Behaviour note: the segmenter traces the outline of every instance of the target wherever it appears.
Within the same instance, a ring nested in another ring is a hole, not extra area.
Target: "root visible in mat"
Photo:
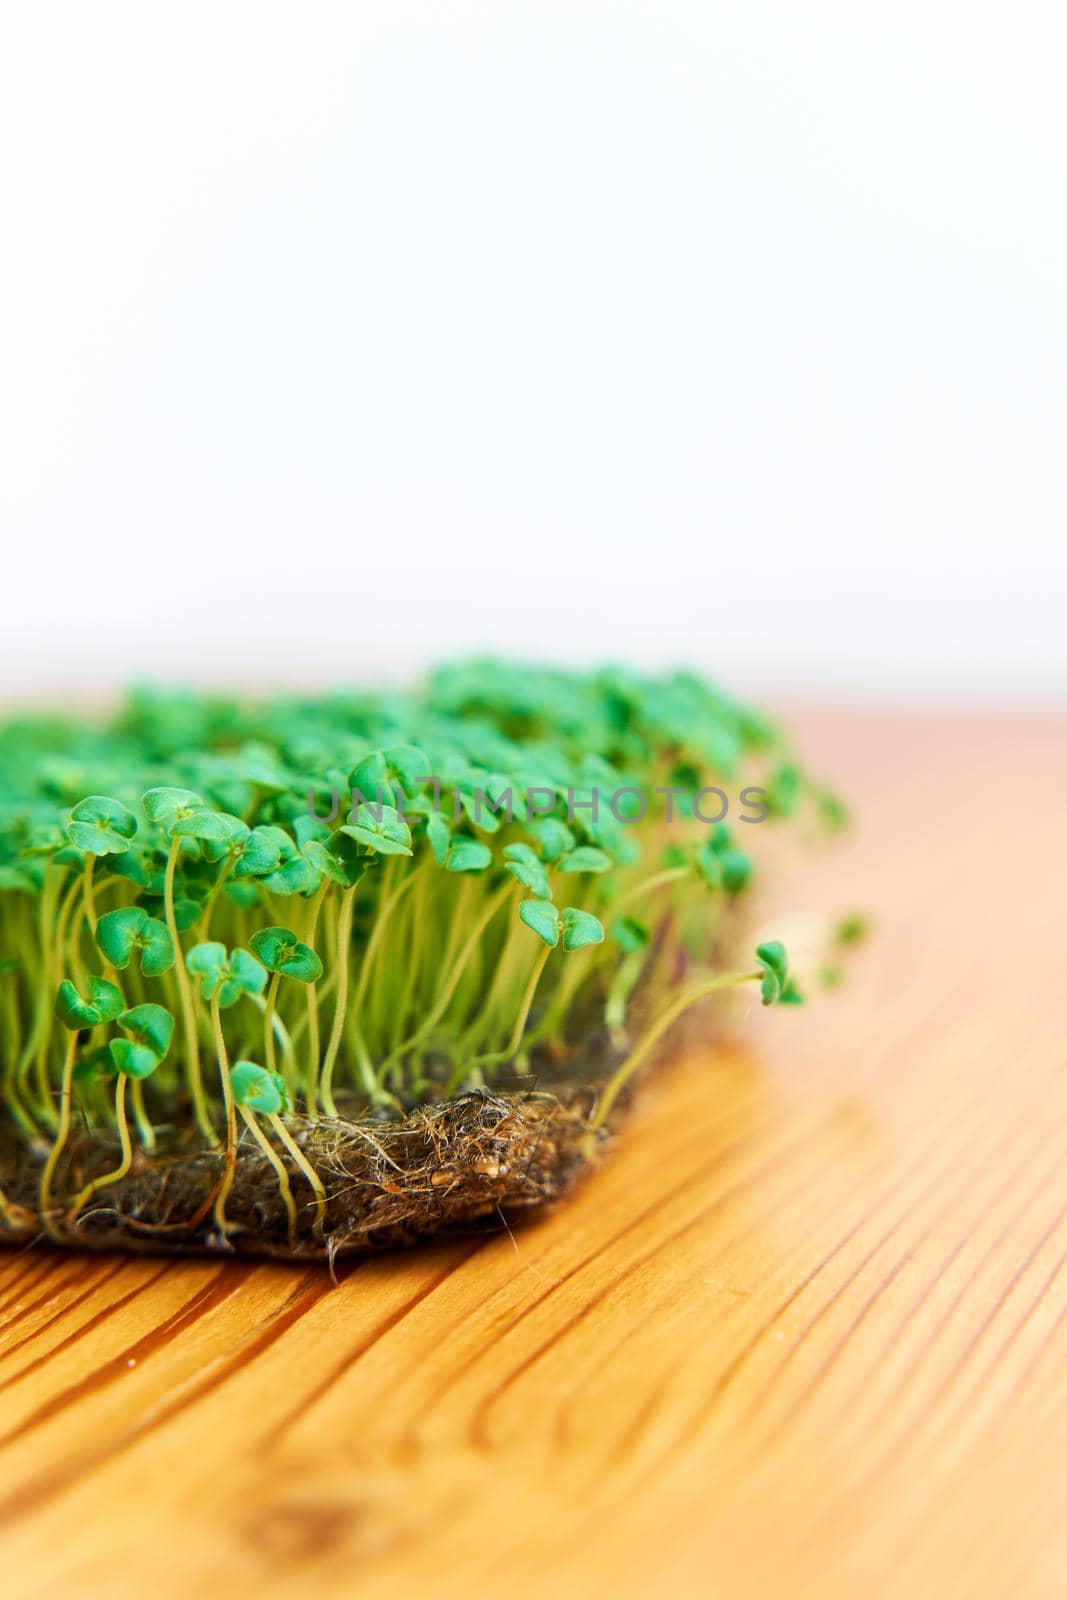
[[[596,1090],[587,1082],[546,1091],[475,1091],[413,1110],[395,1121],[289,1119],[289,1132],[323,1185],[327,1203],[323,1225],[319,1227],[312,1185],[282,1150],[295,1206],[296,1226],[292,1229],[277,1175],[258,1145],[246,1135],[239,1141],[234,1179],[225,1202],[225,1234],[218,1226],[213,1206],[225,1171],[224,1151],[185,1147],[163,1134],[155,1151],[138,1150],[126,1178],[99,1190],[76,1217],[63,1210],[63,1198],[116,1167],[120,1151],[113,1135],[88,1133],[72,1139],[57,1173],[47,1225],[38,1208],[40,1174],[48,1149],[34,1150],[0,1132],[0,1177],[6,1201],[0,1220],[0,1242],[46,1239],[85,1249],[137,1251],[204,1252],[325,1260],[406,1245],[445,1229],[540,1206],[563,1196],[587,1164],[587,1118]]]

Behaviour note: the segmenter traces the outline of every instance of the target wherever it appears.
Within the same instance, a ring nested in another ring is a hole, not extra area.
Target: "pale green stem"
[[[434,1029],[446,1010],[483,933],[504,900],[513,893],[513,885],[509,882],[502,887],[497,894],[490,899],[472,928],[465,944],[458,955],[433,1007],[417,1030],[395,1047],[381,1067],[379,1076],[383,1075],[404,1053],[413,1048]]]
[[[315,1228],[321,1234],[325,1221],[327,1200],[324,1187],[319,1177],[289,1133],[282,1119],[275,1113],[268,1113],[268,1120],[286,1149],[309,1183],[315,1196],[316,1216]]]
[[[274,1035],[274,1019],[281,974],[275,970],[271,976],[267,991],[264,1012],[264,1049],[267,1070],[272,1073],[277,1073],[277,1064]],[[287,1085],[291,1093],[293,1085]]]
[[[337,994],[329,1039],[320,1080],[319,1097],[328,1116],[335,1119],[339,1116],[332,1094],[333,1072],[343,1036],[347,1006],[349,978],[349,953],[356,884],[344,891],[338,925],[336,960],[337,982]]]
[[[597,1107],[590,1120],[589,1131],[584,1147],[586,1155],[595,1145],[594,1132],[604,1125],[621,1090],[637,1071],[659,1040],[678,1017],[693,1004],[713,993],[748,982],[761,980],[763,974],[761,970],[753,972],[720,974],[698,983],[679,995],[665,1009],[646,1031],[639,1042],[609,1079]]]
[[[222,890],[229,877],[235,863],[235,857],[231,852],[223,864],[222,868],[205,901],[199,925],[201,941],[209,940],[209,930],[211,918],[217,901]]]
[[[308,1033],[307,1068],[305,1093],[308,1117],[315,1118],[318,1112],[318,1085],[321,1047],[319,1025],[317,984],[313,982],[307,986],[306,1007],[306,1022]],[[325,878],[311,900],[305,937],[305,941],[313,950],[319,915],[324,897],[329,887],[329,879]],[[291,1042],[295,1044],[295,1029]]]
[[[52,1105],[48,1066],[48,1052],[51,1039],[54,980],[62,968],[67,919],[80,891],[80,879],[75,877],[61,906],[58,922],[59,934],[52,959],[49,964],[49,933],[61,879],[50,879],[47,875],[40,905],[40,941],[44,970],[38,995],[33,1027],[17,1069],[17,1082],[24,1085],[31,1061],[34,1065],[39,1115],[46,1128],[56,1129],[56,1115]]]
[[[517,919],[512,925],[496,965],[492,980],[477,1018],[464,1032],[458,1047],[460,1052],[467,1050],[478,1036],[487,1034],[487,1030],[500,1006],[501,1000],[509,986],[516,949],[527,941],[528,935],[523,925]],[[517,899],[522,893],[521,888],[515,891]]]
[[[690,874],[692,870],[688,865],[665,869],[642,880],[623,893],[612,908],[612,917],[617,916],[620,910],[629,903],[666,885],[680,880]]]
[[[55,1136],[40,1178],[38,1209],[42,1220],[50,1232],[51,1188],[56,1166],[69,1134],[73,1072],[77,1046],[77,1032],[71,1031],[63,1066],[60,1096],[60,1107]]]
[[[93,874],[96,857],[87,853],[83,870],[83,895],[86,916],[91,934],[95,940],[97,918],[93,888]]]
[[[363,1010],[370,973],[375,960],[390,916],[401,897],[406,894],[417,880],[422,867],[413,870],[383,901],[378,911],[360,966],[353,1002],[353,1014],[358,1022]]]
[[[642,948],[628,952],[620,964],[610,986],[605,1008],[605,1025],[615,1034],[624,1027],[630,997],[644,967],[647,951]]]
[[[528,1017],[542,973],[554,946],[545,945],[536,959],[524,994],[522,998],[512,1034],[506,1047],[501,1051],[475,1057],[466,1063],[467,1070],[496,1064],[511,1059],[519,1050]]]
[[[126,1177],[132,1165],[132,1148],[125,1104],[126,1091],[128,1080],[126,1075],[120,1073],[116,1083],[115,1100],[115,1113],[119,1136],[121,1157],[118,1165],[108,1173],[86,1184],[76,1197],[70,1209],[71,1220],[76,1220],[82,1209],[91,1197],[101,1189],[114,1184]]]
[[[142,1145],[148,1151],[154,1150],[156,1146],[156,1137],[154,1127],[145,1107],[143,1080],[134,1079],[132,1085],[132,1101],[134,1117]]]
[[[169,848],[164,881],[164,915],[175,953],[175,975],[178,987],[186,1045],[185,1065],[196,1118],[201,1131],[213,1147],[217,1147],[218,1140],[208,1112],[201,1074],[199,1045],[194,1004],[188,972],[185,967],[174,908],[174,882],[176,866],[182,843],[180,836],[175,835]]]
[[[295,1202],[292,1193],[287,1172],[283,1163],[260,1128],[256,1119],[243,1104],[239,1109],[243,1119],[275,1173],[286,1210],[288,1221],[288,1235],[290,1246],[295,1242],[297,1218]]]
[[[216,1045],[226,1122],[225,1171],[214,1205],[214,1218],[223,1237],[228,1230],[225,1215],[226,1202],[234,1179],[236,1164],[236,1121],[235,1108],[229,1073],[229,1063],[222,1026],[217,992],[210,1002],[211,1022]]]

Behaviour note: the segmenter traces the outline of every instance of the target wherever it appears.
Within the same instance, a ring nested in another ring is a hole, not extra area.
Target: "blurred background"
[[[1065,22],[1051,4],[618,3],[187,3],[180,8],[97,2],[6,8],[0,36],[0,405],[3,590],[2,700],[97,699],[136,677],[270,685],[403,677],[431,658],[484,648],[552,660],[700,664],[740,691],[810,700],[1047,707],[1067,698],[1067,296]]]

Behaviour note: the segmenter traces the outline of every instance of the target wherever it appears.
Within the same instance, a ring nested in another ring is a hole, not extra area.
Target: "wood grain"
[[[347,1270],[337,1288],[317,1269],[10,1252],[0,1258],[0,1551],[6,1596],[261,1595],[457,1595],[1063,1595],[1067,1555],[1062,1499],[1067,1422],[1067,1029],[1063,1004],[1067,731],[1063,723],[826,714],[799,719],[812,764],[837,778],[861,812],[855,839],[782,886],[781,900],[804,909],[865,904],[877,911],[877,935],[845,990],[796,1014],[762,1013],[737,1048],[689,1055],[646,1091],[642,1120],[567,1208],[515,1234],[473,1235]]]

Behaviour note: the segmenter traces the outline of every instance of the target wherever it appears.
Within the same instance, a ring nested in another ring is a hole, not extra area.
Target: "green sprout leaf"
[[[22,848],[21,854],[25,856],[50,855],[63,848],[66,838],[66,831],[51,823],[32,826]]]
[[[581,845],[567,852],[559,861],[558,868],[562,873],[602,873],[612,866],[612,859],[605,851],[595,846]]]
[[[757,947],[756,957],[763,974],[761,981],[761,996],[763,1005],[779,1004],[798,1005],[803,1003],[803,997],[799,989],[788,973],[788,960],[784,945],[779,941],[768,941]]]
[[[269,1071],[255,1063],[247,1060],[239,1060],[230,1070],[230,1082],[235,1104],[265,1115],[277,1114],[289,1109],[284,1080],[280,1074]]]
[[[94,795],[82,800],[74,807],[66,831],[72,843],[83,852],[97,857],[126,852],[137,830],[137,820],[133,813],[119,801],[105,796]]]
[[[406,795],[415,795],[428,778],[431,771],[428,758],[418,747],[410,745],[395,745],[370,752],[353,769],[349,778],[350,788],[359,793],[365,801],[374,802],[398,797],[395,792],[397,787]]]
[[[722,887],[723,877],[721,859],[714,847],[712,839],[708,838],[698,848],[695,859],[698,871],[709,889],[716,890]]]
[[[482,842],[459,835],[452,840],[447,852],[444,863],[447,870],[458,873],[480,873],[492,864],[492,851]]]
[[[230,849],[239,849],[247,840],[250,830],[240,818],[224,812],[202,809],[178,816],[171,829],[171,835],[193,838],[221,848],[216,854],[216,858]]]
[[[399,780],[406,793],[413,795],[425,784],[431,774],[430,762],[424,752],[418,746],[401,744],[387,747],[384,754],[389,772]]]
[[[135,1043],[153,1051],[161,1062],[169,1051],[174,1029],[174,1017],[168,1009],[155,1003],[142,1003],[122,1012],[117,1019],[118,1025]]]
[[[120,989],[111,982],[95,976],[89,976],[86,995],[81,994],[70,980],[64,979],[58,987],[55,1005],[56,1015],[67,1028],[75,1031],[113,1020],[123,1011],[125,1003]]]
[[[767,1006],[777,1002],[786,984],[788,973],[788,962],[784,945],[779,941],[769,941],[758,946],[756,950],[757,961],[763,972],[761,983],[761,993],[762,1003]]]
[[[209,941],[192,947],[186,954],[185,962],[187,970],[201,981],[201,992],[207,1001],[217,997],[220,1008],[225,1008],[235,1003],[241,995],[261,993],[267,982],[267,972],[259,960],[247,950],[238,947],[228,953],[224,945],[216,941]]]
[[[633,916],[621,916],[614,920],[609,929],[610,935],[627,954],[634,953],[646,949],[650,936],[648,927]]]
[[[559,819],[552,817],[545,817],[529,823],[529,830],[540,845],[543,858],[546,862],[553,863],[575,847],[575,837],[569,827]]]
[[[79,1084],[92,1084],[114,1079],[117,1071],[108,1043],[81,1055],[73,1070],[73,1081]]]
[[[742,851],[733,848],[720,852],[719,858],[723,888],[730,894],[739,894],[748,886],[753,874],[753,864],[750,857]]]
[[[348,889],[360,881],[368,867],[368,857],[346,830],[337,830],[325,842],[312,839],[304,846],[304,854],[311,865],[332,882]]]
[[[412,855],[409,827],[393,807],[384,804],[371,806],[365,804],[358,807],[355,823],[344,824],[339,831],[381,854]]]
[[[174,1029],[174,1017],[165,1007],[152,1003],[144,1003],[124,1011],[117,1020],[127,1037],[111,1041],[109,1048],[114,1067],[125,1076],[140,1079],[148,1077],[161,1064],[169,1049]]]
[[[604,928],[595,916],[576,908],[568,907],[562,911],[563,949],[569,952],[602,942],[604,938]]]
[[[436,860],[439,865],[444,865],[447,858],[451,837],[451,830],[445,817],[440,812],[435,812],[427,818],[426,830],[427,836]]]
[[[560,937],[560,914],[558,908],[550,902],[542,899],[523,900],[518,908],[521,921],[542,939],[547,946],[554,947],[558,944]]]
[[[218,941],[207,941],[194,946],[186,953],[185,964],[189,973],[202,979],[202,988],[205,998],[210,998],[226,967],[227,953],[225,945]]]
[[[250,940],[251,949],[268,971],[279,973],[305,983],[313,983],[322,976],[323,968],[320,958],[308,945],[299,941],[294,933],[282,927],[268,927],[253,934]]]
[[[127,967],[135,950],[139,952],[141,972],[146,976],[160,976],[174,966],[175,954],[169,931],[163,922],[149,915],[142,906],[115,909],[100,917],[96,931],[96,941],[103,955],[116,969],[123,970]]]
[[[175,901],[174,908],[176,926],[181,931],[186,931],[195,925],[200,918],[202,907],[198,901],[188,897],[182,896]],[[157,909],[162,909],[162,900],[157,904]]]
[[[384,801],[389,788],[389,769],[383,750],[374,750],[361,759],[349,774],[349,786],[366,800],[375,801],[380,797]]]
[[[322,874],[308,858],[294,847],[291,854],[273,871],[262,878],[263,885],[269,892],[280,895],[306,895],[314,891],[321,881]]]
[[[286,837],[281,830],[265,824],[252,828],[236,851],[237,858],[233,874],[236,879],[265,876],[278,866]]]
[[[202,796],[186,789],[161,786],[150,789],[142,795],[141,803],[149,819],[159,825],[168,835],[174,832],[179,822],[206,808]]]
[[[551,890],[547,873],[541,860],[530,846],[524,843],[515,843],[504,847],[505,869],[538,898],[548,900],[551,896]]]
[[[151,1075],[160,1064],[160,1058],[150,1049],[128,1038],[121,1038],[109,1042],[109,1052],[115,1069],[124,1076],[136,1079],[144,1079]]]
[[[124,853],[116,854],[109,863],[109,871],[142,888],[147,888],[153,879],[148,862],[141,852],[135,848],[131,848]],[[159,889],[162,890],[162,874],[159,874]]]

